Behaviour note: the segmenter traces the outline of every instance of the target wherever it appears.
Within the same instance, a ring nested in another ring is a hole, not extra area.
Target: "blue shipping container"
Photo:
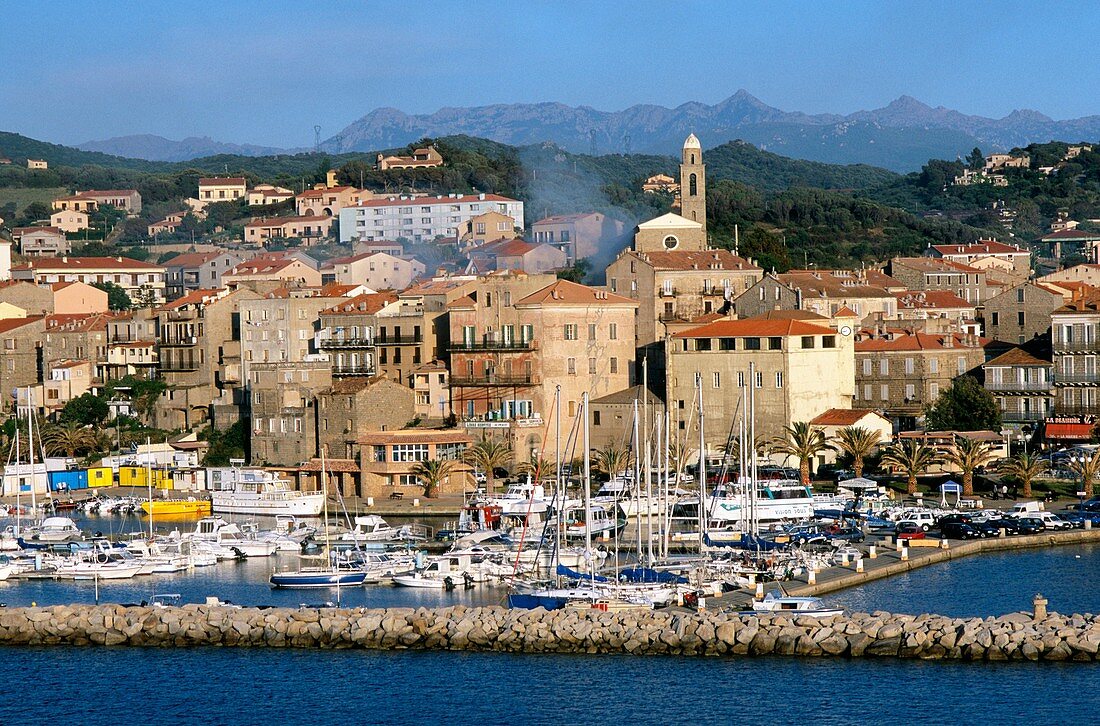
[[[88,486],[87,470],[68,470],[64,471],[48,472],[49,484],[50,491],[68,491],[78,489],[86,489]]]

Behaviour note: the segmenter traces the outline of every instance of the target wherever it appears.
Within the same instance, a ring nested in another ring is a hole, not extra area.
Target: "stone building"
[[[317,393],[332,386],[330,367],[325,360],[303,360],[291,362],[253,363],[249,388],[252,432],[251,439],[251,459],[253,463],[293,466],[306,462],[319,454],[318,442],[320,438]]]
[[[414,392],[407,386],[384,378],[350,377],[334,379],[329,387],[318,394],[317,413],[320,442],[332,456],[354,459],[360,455],[359,437],[370,432],[400,430],[415,417]]]
[[[1004,277],[1018,281],[1026,280],[1031,275],[1031,254],[1029,250],[992,240],[982,239],[975,243],[965,244],[933,245],[928,249],[931,256],[952,261],[980,269],[985,269],[998,272]]]
[[[302,362],[311,354],[318,353],[317,342],[320,312],[337,304],[344,297],[327,295],[317,288],[293,288],[283,287],[264,295],[242,300],[240,306],[241,351],[243,372],[247,381],[252,363],[284,362]]]
[[[332,368],[333,376],[374,376],[377,372],[377,346],[375,333],[377,329],[377,313],[383,308],[397,300],[397,294],[390,292],[360,295],[340,300],[337,304],[320,312],[317,344],[320,351],[328,355]]]
[[[645,431],[645,416],[647,412],[650,424],[651,440],[655,433],[655,423],[657,419],[664,416],[664,402],[640,384],[590,400],[590,438],[591,448],[595,450],[604,449],[611,443],[622,446],[629,445],[633,437],[634,405],[637,400],[639,416],[639,432]]]
[[[201,289],[217,289],[223,287],[222,276],[250,257],[249,253],[237,250],[212,250],[214,251],[183,253],[165,262],[166,276],[166,295],[168,300],[174,300],[190,292]]]
[[[1086,416],[1100,414],[1100,367],[1096,364],[1100,354],[1100,293],[1096,292],[1086,295],[1080,295],[1051,313],[1051,338],[1053,353],[1054,406],[1058,416],[1081,415]]]
[[[1067,297],[1057,286],[1031,282],[1025,282],[1010,288],[985,301],[983,318],[985,335],[990,338],[1015,343],[1023,343],[1044,334],[1050,329],[1051,313],[1067,302]]]
[[[801,270],[795,272],[767,275],[737,297],[734,302],[734,309],[739,317],[756,317],[772,310],[804,310],[828,318],[834,316],[843,309],[851,310],[859,320],[890,319],[897,315],[897,300],[893,292],[881,285],[873,283],[864,270]]]
[[[591,257],[604,250],[617,248],[627,232],[625,224],[621,221],[597,212],[549,216],[531,224],[531,239],[537,244],[548,244],[558,248],[566,255],[567,265],[572,265],[579,259]],[[668,179],[675,185],[674,180]]]
[[[898,280],[911,290],[942,290],[952,292],[968,302],[978,305],[991,297],[986,271],[947,259],[927,257],[895,258],[888,263],[886,271],[891,277]]]
[[[984,386],[994,397],[1000,409],[1002,421],[1008,428],[1018,430],[1029,424],[1033,432],[1043,420],[1054,413],[1053,364],[1051,360],[1041,358],[1022,348],[1014,348],[983,364]]]
[[[675,430],[682,436],[697,426],[691,411],[697,406],[696,375],[702,379],[707,448],[713,451],[725,442],[738,417],[746,416],[748,385],[755,389],[757,435],[768,439],[782,434],[783,427],[797,421],[809,421],[828,409],[852,407],[854,379],[853,335],[845,335],[828,326],[828,321],[812,322],[804,320],[751,318],[739,320],[722,320],[675,334],[668,352],[668,404],[673,417]],[[755,376],[751,375],[750,364],[754,365]]]
[[[54,296],[52,290],[47,286],[36,285],[31,282],[14,280],[0,281],[0,303],[8,303],[16,305],[25,310],[28,315],[35,316],[51,314],[53,312]]]
[[[12,407],[11,392],[18,387],[33,386],[44,378],[43,342],[46,326],[45,317],[41,316],[0,320],[0,350],[4,351],[0,357],[0,391],[6,392],[0,399],[0,410],[9,411]]]
[[[475,489],[472,467],[462,461],[462,454],[474,441],[466,431],[418,428],[396,431],[381,431],[363,434],[360,438],[362,475],[362,496],[387,497],[394,494],[411,497],[423,495],[423,485],[414,474],[417,463],[423,461],[445,460],[453,463],[451,473],[441,488],[441,493],[457,495]]]
[[[855,343],[855,406],[880,410],[893,421],[897,430],[914,430],[926,406],[934,402],[951,384],[954,378],[974,370],[986,361],[985,347],[990,341],[973,335],[954,333],[938,335],[922,333],[891,332],[880,336],[866,335]]]

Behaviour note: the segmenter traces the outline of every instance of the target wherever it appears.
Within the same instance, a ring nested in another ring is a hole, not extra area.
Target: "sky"
[[[875,0],[867,2],[691,0],[522,0],[449,2],[200,0],[84,3],[0,0],[6,33],[0,48],[0,129],[64,144],[146,132],[167,137],[209,136],[220,141],[287,147],[312,146],[315,124],[325,139],[376,107],[393,107],[409,113],[429,113],[442,107],[550,101],[614,111],[641,103],[675,106],[688,101],[717,103],[743,88],[770,105],[789,111],[846,113],[880,107],[903,94],[971,114],[999,117],[1029,107],[1059,120],[1100,113],[1100,82],[1095,51],[1079,29],[1098,27],[1100,3]]]

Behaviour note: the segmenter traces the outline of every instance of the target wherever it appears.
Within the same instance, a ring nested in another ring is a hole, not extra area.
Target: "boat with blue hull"
[[[273,588],[282,589],[314,589],[338,587],[353,587],[363,585],[368,574],[364,571],[341,571],[328,568],[319,568],[315,571],[304,568],[300,570],[288,572],[276,572],[272,574],[269,581]]]

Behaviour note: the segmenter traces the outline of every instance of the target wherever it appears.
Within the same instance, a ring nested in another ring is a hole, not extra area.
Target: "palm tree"
[[[941,457],[937,450],[918,439],[908,439],[888,446],[881,460],[883,465],[895,468],[904,472],[907,478],[907,493],[911,495],[917,493],[917,477],[933,465],[939,462]]]
[[[814,456],[825,451],[835,450],[822,431],[814,428],[807,422],[795,422],[792,426],[784,427],[785,435],[773,440],[772,451],[789,457],[792,456],[798,459],[802,484],[808,486],[810,482],[810,463]]]
[[[1093,497],[1093,484],[1098,475],[1100,475],[1100,450],[1096,450],[1090,457],[1075,457],[1070,460],[1069,469],[1079,476],[1082,482],[1082,489],[1087,497]]]
[[[610,478],[621,472],[626,470],[630,463],[631,457],[630,449],[626,446],[615,442],[610,442],[602,449],[592,451],[592,468]]]
[[[741,440],[738,438],[734,438],[722,445],[722,450],[733,464],[741,464]],[[757,436],[755,443],[755,453],[762,456],[765,452],[767,447],[767,440],[761,436]],[[746,452],[746,459],[748,459],[749,452]]]
[[[1005,461],[1000,468],[1001,473],[1023,484],[1023,496],[1029,499],[1032,495],[1032,481],[1048,470],[1048,462],[1037,456],[1024,452],[1014,458]]]
[[[517,467],[517,473],[521,475],[530,475],[532,483],[537,484],[542,478],[555,476],[555,466],[554,462],[547,459],[539,459],[532,461],[527,461],[520,463]]]
[[[97,440],[94,430],[73,422],[48,427],[43,434],[43,447],[48,454],[61,454],[68,457],[75,457],[79,454],[86,453],[95,447]]]
[[[411,473],[424,485],[424,498],[436,498],[443,483],[449,478],[454,466],[453,461],[441,459],[426,461],[420,461],[414,466]]]
[[[956,438],[954,449],[946,454],[946,461],[960,468],[963,481],[962,495],[968,497],[973,496],[973,482],[975,470],[987,463],[995,457],[989,444],[972,439],[964,438]]]
[[[837,431],[836,438],[838,449],[853,459],[853,470],[856,477],[861,477],[863,472],[865,458],[871,455],[879,444],[880,436],[877,432],[861,427],[848,426]]]
[[[486,475],[487,485],[487,490],[490,494],[495,491],[495,469],[506,466],[511,460],[512,456],[511,448],[506,443],[489,438],[486,434],[479,441],[465,450],[463,457],[466,462],[476,467]]]

